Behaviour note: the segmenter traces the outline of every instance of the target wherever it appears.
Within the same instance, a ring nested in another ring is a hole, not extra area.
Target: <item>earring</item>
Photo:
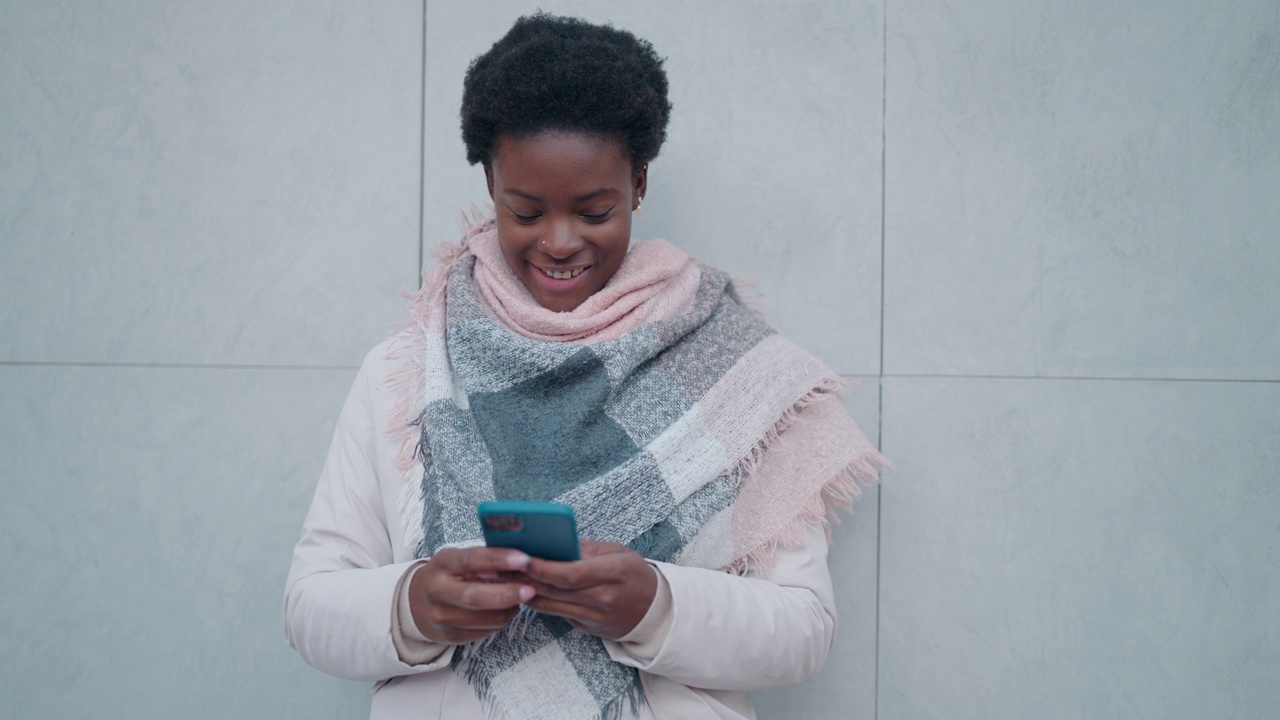
[[[633,211],[633,215],[638,218],[642,216],[641,205],[643,201],[643,197],[639,197],[637,200],[637,206]]]

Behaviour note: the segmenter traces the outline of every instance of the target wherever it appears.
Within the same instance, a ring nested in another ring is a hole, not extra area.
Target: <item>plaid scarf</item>
[[[735,572],[768,567],[778,546],[802,542],[805,525],[825,521],[833,504],[847,506],[876,475],[884,461],[843,411],[788,446],[786,431],[806,407],[832,398],[844,382],[814,357],[778,335],[743,305],[725,273],[695,263],[664,240],[637,243],[606,287],[570,314],[541,309],[500,256],[494,225],[490,222],[472,226],[462,244],[445,252],[415,299],[399,346],[406,362],[398,381],[402,400],[392,418],[405,446],[398,464],[415,478],[403,497],[406,536],[420,558],[444,548],[480,544],[476,504],[491,499],[555,500],[573,507],[582,537],[625,544],[650,559]],[[618,718],[644,701],[638,671],[612,661],[599,638],[575,630],[565,620],[523,609],[505,632],[458,648],[452,662],[476,690],[489,718]],[[752,474],[766,451],[795,455],[781,477],[755,478]]]

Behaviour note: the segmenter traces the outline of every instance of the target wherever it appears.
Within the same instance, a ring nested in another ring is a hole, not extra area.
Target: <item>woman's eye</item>
[[[514,211],[511,211],[514,218],[517,222],[526,223],[530,223],[537,220],[540,216],[539,214],[523,215]]]
[[[599,213],[581,213],[581,217],[590,222],[601,222],[608,218],[614,207],[611,207]]]

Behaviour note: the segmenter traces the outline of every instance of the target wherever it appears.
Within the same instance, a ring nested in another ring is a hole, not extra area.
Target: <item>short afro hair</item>
[[[663,61],[648,42],[626,31],[541,12],[518,19],[511,29],[486,52],[473,60],[466,73],[461,111],[461,129],[469,164],[490,164],[500,136],[522,137],[545,131],[581,132],[618,138],[636,171],[656,156],[665,139],[671,107]]]

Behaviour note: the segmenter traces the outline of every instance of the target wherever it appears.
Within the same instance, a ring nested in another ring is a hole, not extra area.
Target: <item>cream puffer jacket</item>
[[[404,662],[397,648],[398,621],[392,620],[401,578],[416,559],[403,542],[398,506],[406,482],[392,463],[397,449],[384,431],[395,397],[385,380],[398,364],[387,359],[387,342],[368,353],[341,413],[311,507],[293,556],[284,601],[286,639],[311,666],[337,677],[375,682],[371,712],[372,720],[411,719],[482,720],[480,703],[464,678],[450,669],[451,649],[429,662],[415,665]],[[755,718],[747,693],[799,684],[813,676],[825,661],[835,637],[836,613],[826,558],[827,544],[823,528],[812,528],[806,547],[779,550],[777,566],[765,575],[738,575],[654,562],[671,594],[664,636],[645,644],[645,653],[637,655],[629,642],[605,641],[613,660],[640,670],[647,704],[637,717],[661,720]],[[768,472],[767,456],[757,472]]]

